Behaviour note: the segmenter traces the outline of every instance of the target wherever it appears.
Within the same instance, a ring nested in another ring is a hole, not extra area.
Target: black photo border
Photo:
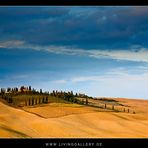
[[[129,147],[133,148],[136,147],[140,148],[144,147],[148,147],[148,138],[0,138],[0,147],[4,148],[6,147],[10,148],[10,147],[14,148],[19,147],[19,148],[23,147],[27,147],[27,148],[31,147],[36,148],[61,147],[76,147],[74,148],[83,147],[98,147],[102,148],[107,147]],[[0,0],[0,5],[1,7],[6,6],[97,6],[144,6],[148,6],[148,1],[144,0],[93,0],[45,0]]]

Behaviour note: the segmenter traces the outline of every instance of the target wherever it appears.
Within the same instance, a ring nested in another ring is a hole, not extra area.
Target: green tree
[[[41,88],[40,90],[40,94],[42,94],[43,93]]]
[[[76,92],[75,97],[78,97],[78,94]]]
[[[88,98],[86,96],[86,105],[88,105]]]
[[[29,91],[31,91],[31,86],[29,86]]]
[[[5,88],[1,88],[1,94],[5,94],[6,91]]]
[[[20,89],[20,90],[23,94],[25,87],[23,86],[21,86]]]

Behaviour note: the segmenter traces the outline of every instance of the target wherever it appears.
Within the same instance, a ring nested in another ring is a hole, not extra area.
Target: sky
[[[22,6],[11,6],[7,7],[0,7],[0,88],[27,86],[31,86],[38,90],[41,88],[45,91],[59,90],[76,92],[80,93],[84,93],[90,96],[97,97],[115,97],[143,99],[148,99],[148,7],[144,6],[72,6],[40,6],[36,7]]]

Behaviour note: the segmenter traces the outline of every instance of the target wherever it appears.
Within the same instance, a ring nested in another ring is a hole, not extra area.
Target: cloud
[[[106,72],[102,75],[94,75],[84,76],[86,75],[74,77],[69,80],[70,81],[74,83],[85,82],[89,81],[90,82],[101,82],[115,79],[119,79],[124,78],[131,75],[130,72],[130,70],[129,69],[121,68],[120,67],[118,68],[110,69],[110,70]],[[141,66],[140,71],[147,72],[148,72],[148,69],[144,68],[146,67],[142,67]],[[136,75],[137,76],[136,74],[132,74],[132,77]]]
[[[88,56],[94,58],[106,58],[118,60],[123,60],[139,62],[148,62],[148,49],[142,48],[138,49],[120,50],[113,50],[115,49],[109,50],[104,50],[100,49],[96,50],[90,49],[92,50],[80,49],[64,46],[35,46],[29,45],[24,48],[26,48],[27,47],[36,50],[41,51],[45,51],[58,54],[74,55],[83,56]]]
[[[76,83],[79,82],[92,81],[96,81],[100,80],[100,76],[86,76],[88,77],[84,76],[79,76],[81,77],[75,77],[70,80],[75,83],[76,81]]]
[[[146,73],[140,74],[134,74],[136,75],[124,73],[123,72],[122,76],[109,78],[105,79],[98,84],[99,85],[98,90],[100,93],[101,96],[101,92],[105,97],[105,95],[109,96],[118,97],[123,97],[138,98],[142,98],[147,99],[148,97],[147,93],[148,81],[148,74]],[[95,87],[96,86],[92,87],[95,88]]]
[[[12,75],[11,78],[11,79],[16,80],[26,79],[30,78],[30,75],[28,74],[14,74],[16,75]],[[9,75],[9,77],[10,77],[10,76]]]
[[[56,84],[63,84],[67,83],[67,81],[63,79],[61,80],[49,81]]]
[[[106,83],[112,82],[112,85],[115,81],[115,84],[122,85],[126,83],[127,83],[127,86],[129,82],[134,82],[134,81],[138,83],[139,81],[142,84],[141,82],[147,83],[148,84],[147,82],[144,82],[148,80],[148,74],[146,73],[140,75],[134,74],[136,75],[125,73],[117,73],[116,71],[115,75],[109,76],[111,75],[101,76],[90,76],[86,77],[84,76],[73,78],[70,80],[73,82],[82,82],[89,81],[93,82],[92,81],[96,82],[96,81],[104,83],[105,81],[105,83],[108,82]],[[117,83],[118,82],[120,83]]]
[[[30,17],[30,16],[34,18],[35,17],[39,17],[46,18],[60,16],[64,15],[68,13],[69,13],[69,8],[67,7],[1,7],[0,10],[0,16],[11,17],[15,18],[16,17],[21,17],[25,18],[24,17],[28,16],[29,19]]]
[[[21,45],[22,45],[26,42],[19,40],[9,40],[7,41],[0,41],[0,48],[12,48],[21,47]]]
[[[106,48],[106,43],[108,44],[108,48],[123,48],[131,46],[133,44],[138,44],[148,46],[147,40],[148,32],[146,32],[148,24],[148,7],[27,7],[6,7],[4,8],[0,8],[0,38],[3,39],[10,38],[17,39],[21,39],[26,41],[32,44],[46,45],[53,44],[65,46],[66,45],[72,46],[76,46],[79,48]]]
[[[129,72],[131,71],[130,69],[120,68],[115,68],[103,74],[105,75],[91,75],[87,76],[83,74],[84,75],[79,76],[75,76],[68,79],[62,79],[57,81],[60,82],[65,82],[63,83],[55,83],[52,81],[54,83],[48,83],[52,85],[57,89],[57,88],[60,89],[64,88],[65,86],[69,86],[66,88],[74,90],[76,92],[82,92],[88,95],[96,97],[121,97],[132,98],[147,99],[148,97],[147,93],[148,83],[148,69],[145,67],[139,67],[140,69],[138,70],[142,73],[133,73]]]
[[[105,51],[105,50],[100,51],[94,50],[96,51],[91,51],[90,57],[91,56],[97,58],[101,57],[100,56],[113,59],[120,60],[125,60],[139,62],[148,62],[148,50],[144,48],[139,49],[138,51],[134,51],[134,49],[130,50],[117,50]]]
[[[148,49],[144,48],[140,46],[139,47],[138,49],[137,47],[134,49],[124,49],[126,50],[120,49],[116,50],[112,49],[112,50],[107,49],[105,50],[101,49],[93,50],[95,49],[88,50],[84,49],[76,48],[69,46],[53,46],[55,45],[47,46],[33,45],[25,43],[24,41],[14,40],[15,41],[11,40],[10,41],[0,42],[0,48],[7,48],[24,49],[30,49],[38,51],[45,51],[51,53],[59,54],[72,55],[83,56],[87,56],[93,58],[105,58],[109,59],[122,60],[140,62],[148,62]]]
[[[79,90],[84,91],[86,94],[97,97],[122,97],[131,98],[148,99],[147,91],[148,83],[148,70],[141,74],[136,74],[138,73],[132,74],[128,73],[128,71],[121,69],[123,70],[117,69],[115,69],[105,74],[103,75],[105,76],[92,76],[86,77],[85,75],[80,77],[75,77],[71,79],[71,82],[75,81],[78,86],[78,84],[80,85],[81,83],[81,88],[79,88]],[[84,85],[85,83],[85,87]]]
[[[148,68],[144,66],[140,66],[138,67],[136,68],[138,69],[131,69],[133,70],[126,68],[121,68],[123,67],[115,68],[111,69],[103,74],[99,75],[88,75],[90,76],[83,75],[72,77],[68,79],[64,79],[52,81],[54,83],[70,83],[68,82],[72,83],[95,82],[106,82],[108,81],[113,82],[114,80],[119,82],[119,81],[124,83],[124,80],[128,80],[125,82],[132,81],[141,81],[139,82],[143,81],[148,80]],[[147,81],[146,83],[148,84]],[[139,73],[140,71],[140,75]]]

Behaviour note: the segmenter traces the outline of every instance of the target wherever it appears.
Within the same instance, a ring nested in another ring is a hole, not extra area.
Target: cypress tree
[[[112,105],[112,110],[114,110],[114,105]]]
[[[105,105],[105,110],[106,108],[106,103]]]
[[[86,96],[86,105],[88,105],[88,98]]]

